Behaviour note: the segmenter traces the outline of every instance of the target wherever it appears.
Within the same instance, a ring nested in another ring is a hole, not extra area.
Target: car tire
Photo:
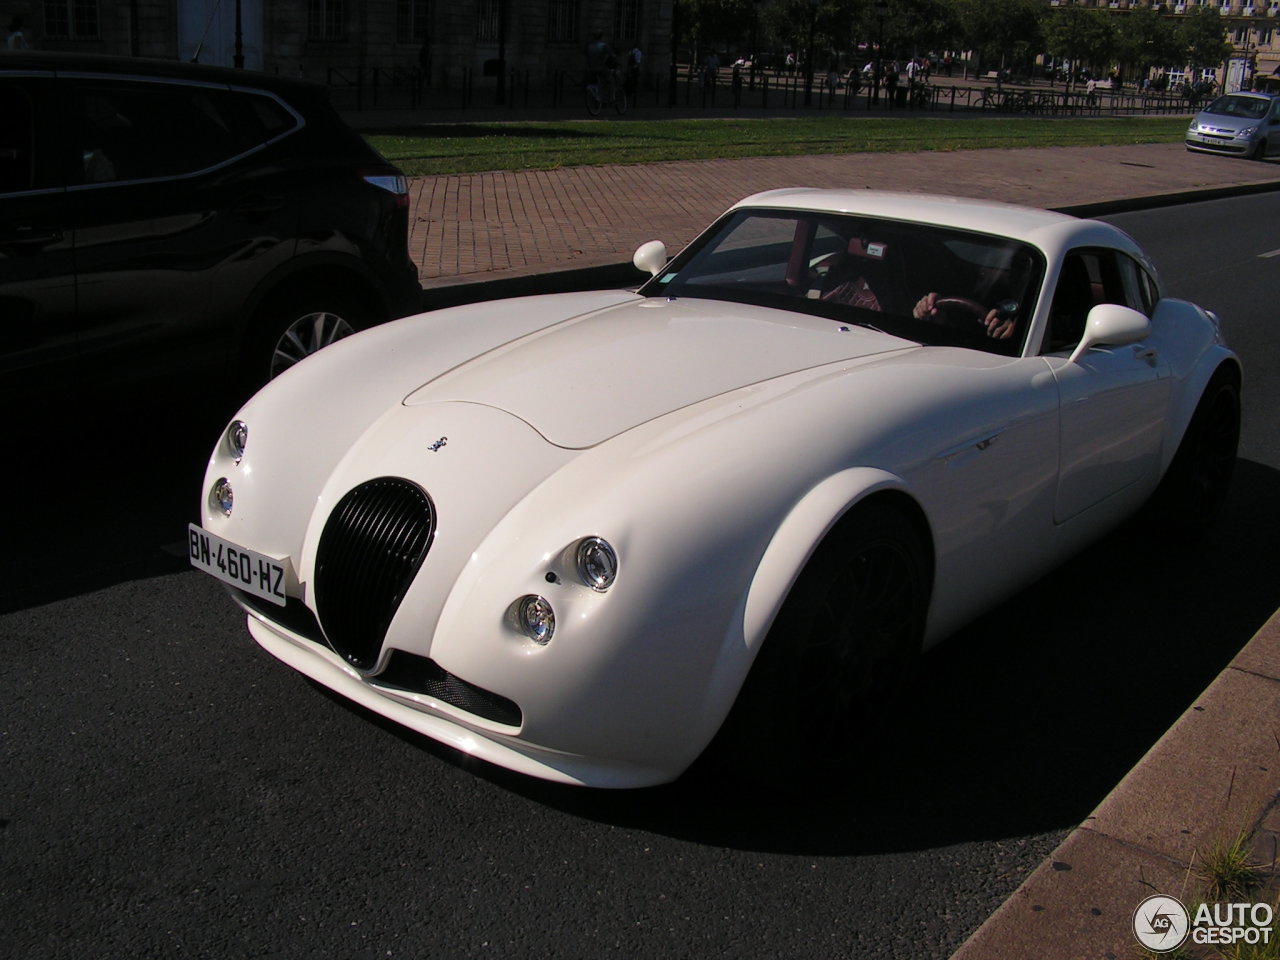
[[[1148,514],[1161,538],[1171,542],[1194,542],[1203,538],[1219,515],[1227,497],[1236,462],[1241,420],[1239,381],[1232,367],[1217,370],[1203,393],[1175,455],[1148,506]]]
[[[373,319],[367,307],[346,292],[334,288],[302,292],[284,292],[267,300],[255,318],[254,329],[242,359],[248,386],[255,389],[322,348],[370,325]]]
[[[755,662],[722,733],[722,757],[737,770],[753,776],[763,757],[768,780],[796,785],[844,779],[852,770],[859,747],[899,694],[919,656],[930,592],[930,577],[925,540],[906,513],[885,502],[874,501],[855,508],[820,545],[793,586]]]

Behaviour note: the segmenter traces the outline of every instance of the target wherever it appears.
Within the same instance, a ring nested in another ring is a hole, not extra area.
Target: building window
[[[396,40],[403,43],[424,41],[428,39],[430,18],[430,0],[396,0]]]
[[[613,38],[616,43],[629,42],[636,40],[640,37],[640,0],[616,0],[614,13]]]
[[[48,39],[61,40],[95,40],[99,38],[99,13],[97,0],[44,0],[44,34]]]
[[[1268,47],[1272,45],[1274,33],[1274,28],[1268,27],[1259,29],[1258,38],[1258,45],[1261,47]]]
[[[1236,27],[1234,34],[1234,43],[1239,46],[1242,46],[1248,42],[1249,36],[1249,27],[1242,25]]]
[[[480,42],[497,42],[499,38],[501,11],[501,0],[480,0],[477,5],[478,13],[476,39]]]
[[[549,7],[548,42],[576,42],[578,38],[578,0],[550,0]]]
[[[307,14],[308,32],[308,39],[315,41],[333,41],[345,39],[344,15],[345,13],[343,0],[308,0]]]

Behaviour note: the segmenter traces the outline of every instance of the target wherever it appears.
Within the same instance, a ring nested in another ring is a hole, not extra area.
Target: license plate
[[[281,606],[287,604],[284,590],[285,570],[282,563],[270,557],[239,546],[214,535],[195,524],[189,524],[189,556],[191,564],[230,585]]]

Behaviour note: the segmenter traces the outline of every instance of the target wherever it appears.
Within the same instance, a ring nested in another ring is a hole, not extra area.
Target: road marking
[[[1275,257],[1280,256],[1280,248],[1266,253],[1258,254],[1259,258],[1271,258]]]

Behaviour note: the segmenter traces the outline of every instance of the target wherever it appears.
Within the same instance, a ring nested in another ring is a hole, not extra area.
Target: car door
[[[0,151],[0,390],[7,405],[16,402],[28,412],[44,409],[49,402],[64,395],[72,382],[75,341],[75,275],[72,236],[67,223],[63,169],[54,78],[49,73],[0,73]]]
[[[68,189],[70,223],[74,231],[79,294],[78,345],[86,389],[112,390],[125,384],[144,391],[175,391],[196,396],[218,392],[229,343],[249,292],[267,271],[293,254],[297,219],[295,194],[282,187],[282,171],[260,171],[253,160],[263,140],[246,120],[245,96],[218,85],[185,81],[86,76],[69,78],[68,99],[74,115],[78,181]]]
[[[1065,258],[1056,283],[1044,353],[1058,385],[1060,402],[1060,464],[1054,518],[1061,525],[1132,485],[1155,477],[1161,461],[1163,426],[1170,395],[1169,370],[1162,356],[1146,342],[1093,348],[1074,361],[1069,358],[1082,333],[1089,308],[1101,303],[1117,303],[1151,315],[1153,285],[1139,264],[1119,250],[1094,248],[1072,250]]]

